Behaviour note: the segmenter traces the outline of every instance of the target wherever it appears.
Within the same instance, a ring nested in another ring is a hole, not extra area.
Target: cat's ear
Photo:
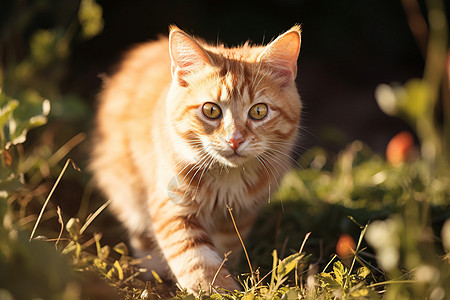
[[[169,51],[171,59],[172,78],[177,78],[179,83],[183,86],[187,85],[186,81],[183,79],[185,75],[197,71],[202,67],[210,63],[210,58],[203,48],[192,38],[184,32],[175,26],[171,26],[169,38]]]
[[[300,50],[301,42],[301,27],[296,25],[269,44],[266,47],[256,60],[259,62],[268,65],[280,78],[286,81],[286,83],[295,79],[297,71],[297,61]]]

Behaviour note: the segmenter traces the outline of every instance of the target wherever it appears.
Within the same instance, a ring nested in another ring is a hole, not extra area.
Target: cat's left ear
[[[172,77],[177,79],[181,85],[187,85],[183,78],[186,75],[196,71],[210,62],[210,58],[203,48],[192,38],[183,31],[175,26],[170,27],[169,44],[169,49],[171,60]]]
[[[269,44],[266,47],[256,60],[267,65],[281,78],[286,80],[286,83],[295,79],[297,71],[297,61],[300,50],[301,42],[301,30],[300,26],[296,25]]]

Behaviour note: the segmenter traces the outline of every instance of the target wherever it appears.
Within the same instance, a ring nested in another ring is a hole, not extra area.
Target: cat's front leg
[[[214,242],[216,246],[220,253],[226,253],[231,251],[231,255],[229,256],[231,264],[231,266],[236,266],[239,262],[243,246],[239,236],[243,239],[244,243],[246,238],[249,234],[252,228],[256,218],[256,213],[251,211],[247,211],[240,215],[235,214],[234,218],[235,226],[230,218],[222,221],[215,225],[214,238]],[[236,228],[239,234],[236,232]]]
[[[200,223],[195,215],[182,215],[178,214],[174,215],[170,210],[163,209],[164,212],[155,212],[153,219],[154,230],[156,238],[169,265],[179,284],[190,291],[196,293],[201,289],[209,294],[211,286],[232,290],[238,289],[236,282],[232,279],[227,269],[221,266],[223,259],[216,250],[212,241],[207,232]]]

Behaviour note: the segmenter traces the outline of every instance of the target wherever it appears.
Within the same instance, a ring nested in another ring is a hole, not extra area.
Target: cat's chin
[[[232,153],[234,154],[225,155],[221,155],[219,161],[225,165],[229,167],[236,168],[241,166],[250,159],[248,158],[250,157],[246,156],[240,155],[236,153]]]

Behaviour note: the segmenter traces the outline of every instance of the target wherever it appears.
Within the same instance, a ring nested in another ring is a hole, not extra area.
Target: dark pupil
[[[214,106],[211,106],[210,112],[211,116],[212,114],[213,116]]]
[[[258,117],[260,114],[260,107],[258,105],[257,110]]]

